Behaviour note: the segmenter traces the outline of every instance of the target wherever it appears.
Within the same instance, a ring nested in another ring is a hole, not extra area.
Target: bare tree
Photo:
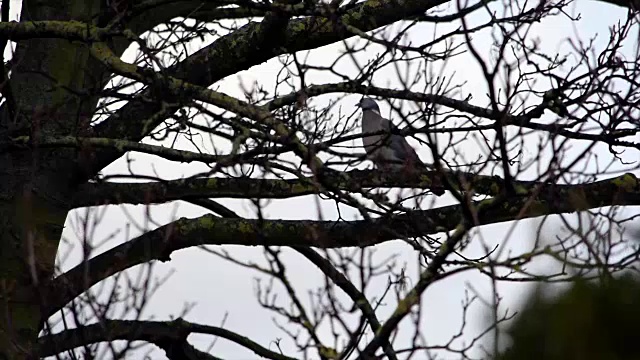
[[[501,309],[500,284],[515,282],[565,282],[634,268],[639,249],[625,234],[625,223],[635,217],[629,206],[640,205],[640,185],[637,179],[639,75],[637,2],[593,1],[623,15],[596,38],[559,32],[555,44],[540,44],[538,32],[551,22],[580,23],[580,6],[568,0],[546,1],[311,1],[73,0],[2,2],[0,36],[5,55],[1,82],[0,131],[0,358],[123,358],[151,343],[172,359],[216,359],[215,350],[198,350],[187,338],[196,333],[232,341],[259,356],[271,359],[379,359],[422,358],[443,352],[461,358],[490,356],[500,349],[500,324],[514,315]],[[261,344],[228,328],[183,320],[188,308],[175,310],[178,320],[151,320],[144,312],[163,279],[153,275],[154,263],[171,261],[175,251],[198,247],[213,258],[256,272],[256,303],[274,316],[281,333],[273,336],[274,344]],[[377,99],[383,114],[398,126],[393,132],[407,137],[429,167],[416,173],[394,173],[372,169],[360,146],[359,114],[353,106],[363,95]],[[462,304],[462,329],[447,342],[434,344],[424,334],[424,292],[434,284],[470,271],[490,280],[492,296],[470,295]],[[146,217],[132,217],[121,244],[95,234],[106,208],[145,205]],[[305,196],[297,205],[317,211],[315,219],[281,219],[268,214],[268,203]],[[193,219],[170,213],[171,220],[159,221],[150,212],[153,205],[183,201],[199,206],[207,212]],[[81,260],[64,269],[55,263],[62,258],[64,222],[81,242]],[[292,280],[291,256],[302,258],[323,275],[324,281],[303,286]],[[550,237],[536,236],[530,244],[510,225],[527,218],[538,218],[535,235],[546,222],[554,226]],[[489,327],[476,331],[466,327],[468,307],[480,301],[492,316]],[[231,76],[267,64],[275,73],[259,70],[256,82],[243,78],[236,95],[227,87]],[[414,255],[375,254],[374,246],[395,241]],[[172,173],[142,171],[131,164],[143,154],[150,163],[175,169]],[[261,247],[263,259],[245,258],[228,246]],[[481,235],[487,224],[505,223],[494,240]],[[232,198],[253,209],[243,214],[222,203]],[[437,179],[447,191],[442,197],[431,191]],[[104,170],[115,161],[123,165],[124,172]],[[294,348],[277,346],[281,337],[288,336]],[[11,21],[12,7],[19,7],[19,21]],[[181,163],[199,164],[187,170]]]

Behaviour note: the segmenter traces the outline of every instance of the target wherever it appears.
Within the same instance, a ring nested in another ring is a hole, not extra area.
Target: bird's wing
[[[419,157],[415,151],[407,141],[404,137],[398,134],[393,134],[392,131],[395,132],[399,129],[390,121],[386,119],[383,119],[385,128],[389,130],[389,137],[388,142],[389,146],[397,158],[402,161],[409,161],[415,164],[423,164]]]
[[[385,146],[384,140],[387,138],[387,134],[379,134],[383,129],[385,119],[378,114],[372,111],[364,111],[362,125],[363,137],[362,139],[365,150],[368,154],[372,155],[382,147]],[[370,134],[376,134],[374,135],[368,135]]]
[[[396,134],[392,134],[390,140],[390,146],[396,156],[400,159],[404,161],[409,161],[415,164],[420,164],[422,163],[419,157],[415,151],[407,141],[404,137]]]

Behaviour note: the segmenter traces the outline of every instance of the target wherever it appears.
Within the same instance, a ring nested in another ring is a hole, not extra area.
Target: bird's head
[[[363,111],[368,110],[374,111],[379,114],[380,112],[379,106],[377,104],[374,100],[368,97],[363,97],[357,105],[359,107],[363,110]]]

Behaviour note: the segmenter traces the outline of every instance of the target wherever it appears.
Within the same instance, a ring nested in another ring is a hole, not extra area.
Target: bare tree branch
[[[412,92],[408,90],[398,90],[382,88],[349,82],[342,82],[330,84],[314,85],[300,91],[282,96],[271,101],[266,106],[272,110],[294,103],[303,91],[309,97],[330,93],[343,92],[379,96],[386,99],[403,99],[421,103],[442,105],[455,110],[481,118],[496,121],[500,121],[505,125],[517,126],[534,130],[542,131],[563,136],[567,138],[600,142],[615,146],[629,147],[640,150],[640,143],[622,140],[621,138],[635,135],[639,131],[635,129],[627,129],[623,130],[615,129],[610,132],[598,133],[591,133],[572,131],[564,125],[555,123],[547,124],[532,121],[538,119],[544,114],[545,110],[550,110],[558,104],[551,103],[543,98],[539,105],[522,114],[513,114],[501,112],[471,104],[467,101],[453,99],[442,95]]]
[[[169,321],[115,320],[107,319],[95,324],[85,325],[74,329],[66,330],[56,334],[43,336],[38,341],[38,348],[37,352],[41,357],[50,356],[85,345],[116,340],[145,341],[152,343],[165,350],[170,359],[214,359],[215,357],[194,348],[187,342],[187,337],[191,334],[206,334],[226,339],[243,347],[262,357],[277,360],[295,360],[293,358],[271,351],[247,338],[228,330],[213,326],[197,324],[180,319]]]
[[[308,246],[322,248],[358,247],[369,246],[396,239],[422,236],[452,230],[457,226],[464,207],[460,205],[453,205],[433,209],[416,211],[403,214],[395,214],[371,220],[349,221],[331,221],[228,219],[207,215],[194,219],[181,219],[146,233],[93,258],[54,279],[46,294],[49,301],[47,315],[53,313],[94,284],[111,275],[136,265],[153,260],[168,261],[173,251],[201,245],[288,246]],[[489,224],[548,215],[588,210],[605,206],[626,205],[640,205],[640,184],[634,175],[626,174],[620,177],[582,185],[559,186],[551,184],[534,191],[535,199],[525,194],[509,199],[509,206],[488,209],[480,214],[474,226]]]
[[[54,138],[55,137],[41,137],[37,139],[37,143],[33,145],[31,137],[25,136],[14,138],[10,143],[0,145],[0,151],[23,150],[33,147],[48,148],[76,148],[85,150],[93,148],[105,148],[144,153],[159,156],[168,160],[183,162],[191,162],[195,161],[207,163],[215,163],[229,158],[231,156],[221,155],[214,155],[174,149],[161,146],[110,138],[97,138],[75,137],[70,136]]]
[[[386,1],[369,1],[356,6],[340,16],[338,21],[316,17],[301,18],[290,21],[284,34],[285,38],[280,41],[282,46],[260,49],[257,43],[263,36],[264,31],[270,28],[267,24],[252,22],[217,40],[166,71],[166,74],[196,85],[207,86],[229,75],[248,68],[281,54],[316,48],[354,36],[342,24],[347,24],[366,31],[390,24],[409,16],[422,14],[426,11],[445,2],[440,0],[413,0],[404,2],[400,5],[394,0]],[[118,138],[139,141],[164,120],[164,117],[178,109],[181,105],[175,105],[158,113],[159,109],[158,105],[151,105],[134,99],[109,118],[94,127],[94,131],[98,137]],[[102,151],[90,165],[86,172],[90,176],[122,155],[121,151]],[[176,98],[166,100],[175,104]],[[148,96],[150,92],[145,92],[141,97]],[[148,120],[156,113],[153,121]],[[235,61],[225,61],[231,57]]]
[[[313,249],[306,247],[295,246],[294,249],[306,258],[322,271],[329,279],[346,293],[360,310],[369,323],[370,327],[374,334],[378,332],[381,326],[373,308],[364,294],[357,289],[347,278],[326,259],[319,254]],[[386,339],[381,342],[386,356],[391,360],[397,359],[395,351],[390,343]]]
[[[88,183],[82,186],[73,200],[74,207],[108,204],[126,204],[161,203],[177,200],[188,200],[200,198],[289,198],[320,193],[322,191],[312,177],[285,180],[264,178],[256,179],[246,177],[232,178],[219,178],[201,178],[139,183],[106,182],[96,183]],[[421,174],[412,174],[408,176],[399,176],[374,170],[355,170],[347,172],[326,171],[324,183],[334,188],[351,192],[362,192],[366,188],[389,187],[418,188],[432,188],[432,178],[436,175],[434,171],[425,171]],[[449,176],[451,182],[456,185],[461,185],[461,181],[470,186],[478,193],[494,195],[502,190],[501,178],[452,171]],[[538,183],[534,182],[520,181],[516,184],[524,191],[530,190]]]

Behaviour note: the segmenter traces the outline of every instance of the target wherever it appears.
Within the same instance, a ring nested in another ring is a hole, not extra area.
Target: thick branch
[[[366,32],[414,16],[423,15],[428,10],[447,1],[433,0],[411,0],[399,3],[395,0],[368,1],[353,7],[340,16],[338,21],[315,16],[291,20],[283,33],[284,39],[278,43],[282,46],[266,47],[257,46],[261,39],[267,37],[272,24],[252,22],[212,43],[166,71],[165,74],[176,77],[197,85],[208,86],[225,77],[266,61],[278,55],[321,47],[353,36],[347,29],[347,25]],[[162,122],[165,117],[181,107],[178,101],[168,109],[160,110],[159,106],[134,100],[119,110],[113,116],[94,127],[98,136],[127,139],[135,141],[139,141],[150,131]],[[119,151],[102,151],[86,170],[89,177],[122,155]],[[149,92],[145,92],[141,97],[149,96]]]
[[[186,359],[202,359],[213,358],[189,345],[186,339],[191,333],[207,334],[227,339],[252,351],[257,355],[270,359],[283,360],[294,360],[294,359],[271,351],[243,336],[222,328],[191,323],[181,319],[171,321],[153,321],[103,320],[99,323],[68,330],[52,335],[41,337],[38,342],[38,353],[41,357],[50,356],[85,345],[116,340],[139,341],[146,341],[155,344],[174,356],[169,358],[176,358],[175,353],[180,350],[183,354],[191,354]],[[205,355],[209,357],[196,357]]]
[[[0,151],[15,150],[40,147],[41,148],[76,148],[80,149],[103,148],[117,149],[121,151],[132,151],[155,155],[159,156],[172,161],[187,162],[197,161],[207,163],[214,163],[229,157],[224,155],[214,155],[174,149],[161,146],[146,144],[124,140],[107,138],[95,138],[70,136],[62,137],[41,137],[37,139],[37,144],[33,144],[30,136],[23,136],[14,139],[9,143],[0,145]]]
[[[635,10],[640,9],[640,1],[636,0],[597,0],[595,1],[611,4],[617,5],[623,7],[630,8],[628,9]]]
[[[291,20],[283,34],[284,38],[277,47],[257,47],[259,40],[270,35],[263,33],[271,28],[270,24],[252,22],[212,43],[166,71],[167,75],[182,79],[190,83],[206,87],[225,77],[266,61],[278,55],[321,47],[353,36],[343,24],[347,24],[363,31],[369,31],[395,22],[407,17],[423,14],[427,10],[446,2],[441,0],[411,0],[400,2],[396,0],[367,1],[349,10],[336,20],[317,17],[310,17]],[[156,115],[152,121],[147,120],[160,110],[159,106],[139,101],[132,101],[109,118],[95,126],[96,136],[127,139],[138,142],[150,131],[162,122],[164,118],[178,108],[179,104]],[[102,151],[86,172],[89,177],[122,155],[116,151]],[[148,91],[140,96],[150,96]]]
[[[107,204],[146,204],[161,203],[177,200],[188,200],[204,198],[289,198],[320,193],[313,177],[286,180],[276,179],[257,179],[246,177],[242,178],[221,178],[185,179],[157,182],[135,183],[117,183],[113,182],[89,183],[82,185],[73,200],[73,207],[80,207]],[[433,171],[426,171],[421,175],[409,175],[395,178],[392,174],[369,170],[356,170],[342,173],[327,170],[323,183],[337,189],[353,192],[362,192],[364,188],[391,187],[418,188],[431,188],[432,178],[437,174]],[[499,192],[502,187],[500,178],[479,175],[451,173],[450,177],[453,183],[458,184],[462,175],[467,183],[472,183],[476,192],[491,195]],[[529,189],[535,184],[531,182],[516,182],[525,189]]]
[[[0,35],[14,41],[37,38],[56,38],[86,42],[102,41],[115,36],[122,36],[121,32],[110,31],[106,29],[82,22],[72,20],[66,21],[59,21],[49,20],[45,21],[0,22]]]
[[[494,121],[500,119],[505,116],[503,113],[497,114],[491,109],[472,105],[467,101],[453,99],[442,95],[414,92],[407,90],[397,90],[366,85],[349,82],[341,82],[317,85],[312,85],[297,92],[287,94],[273,100],[266,105],[271,111],[296,102],[302,92],[308,96],[316,96],[324,94],[340,92],[341,93],[354,93],[377,96],[388,99],[394,98],[410,100],[418,102],[438,104],[463,112]],[[525,124],[531,120],[533,116],[526,117],[522,116],[507,116],[507,122],[513,124]]]
[[[264,16],[267,10],[263,9],[253,9],[243,8],[237,7],[239,8],[219,8],[211,10],[200,11],[200,10],[188,15],[188,17],[198,20],[208,22],[224,19],[236,19],[247,18],[260,17]]]
[[[283,122],[273,116],[268,110],[261,106],[257,106],[234,98],[221,92],[214,91],[202,86],[192,84],[171,76],[164,76],[152,70],[134,65],[123,61],[112,53],[108,46],[103,43],[93,43],[91,49],[91,54],[109,68],[113,70],[116,74],[137,80],[145,84],[167,92],[171,96],[179,96],[192,98],[206,102],[237,114],[267,126],[274,131],[276,136],[285,144],[313,170],[321,169],[323,165],[321,160],[313,153],[307,147],[294,132],[289,129]]]
[[[505,125],[513,125],[535,130],[543,131],[556,135],[560,135],[567,138],[600,142],[615,146],[634,148],[640,150],[640,143],[622,140],[620,138],[630,136],[634,136],[638,133],[636,129],[615,130],[609,133],[584,133],[572,131],[561,125],[537,123],[532,120],[540,118],[550,105],[543,98],[540,104],[529,111],[521,114],[507,114],[488,108],[473,105],[466,101],[453,99],[442,95],[434,94],[413,92],[406,90],[396,90],[346,82],[310,86],[297,92],[288,94],[269,102],[266,106],[271,110],[295,103],[302,93],[310,97],[329,93],[344,92],[378,96],[388,99],[392,98],[403,99],[430,104],[442,105],[455,110],[481,118],[500,122]]]
[[[462,207],[457,204],[438,208],[391,215],[368,221],[331,221],[228,219],[207,215],[194,219],[183,218],[149,232],[99,255],[56,278],[48,289],[47,296],[50,302],[45,313],[51,314],[93,285],[109,276],[136,265],[155,260],[168,261],[173,251],[201,245],[286,246],[308,246],[321,248],[360,247],[370,246],[402,237],[417,237],[451,230],[457,226]],[[531,199],[525,194],[510,198],[506,205],[483,212],[474,226],[554,214],[573,212],[614,205],[640,205],[640,183],[633,174],[626,174],[619,177],[588,184],[567,186],[563,187],[551,184],[541,188],[537,197]]]

